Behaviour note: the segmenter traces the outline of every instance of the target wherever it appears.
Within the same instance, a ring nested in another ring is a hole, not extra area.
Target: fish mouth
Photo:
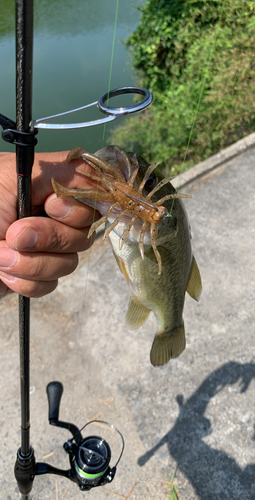
[[[107,162],[121,171],[126,181],[128,182],[135,168],[135,167],[128,153],[123,150],[117,146],[108,146],[101,149],[94,153],[95,156]]]

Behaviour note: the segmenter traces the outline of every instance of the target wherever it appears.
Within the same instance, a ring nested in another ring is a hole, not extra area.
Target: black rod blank
[[[16,118],[17,130],[21,132],[29,132],[32,115],[32,70],[33,48],[33,0],[16,0]],[[23,296],[19,296],[19,327],[20,349],[20,378],[21,400],[21,442],[20,455],[26,457],[30,455],[30,401],[29,397],[30,381],[29,369],[30,329],[30,299]],[[18,218],[28,217],[31,213],[31,175],[34,158],[34,137],[30,135],[21,137],[20,144],[16,144],[16,162],[18,190]]]

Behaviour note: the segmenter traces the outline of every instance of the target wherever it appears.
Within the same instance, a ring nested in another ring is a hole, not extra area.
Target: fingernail
[[[70,214],[71,210],[71,205],[66,201],[61,199],[55,199],[50,203],[47,211],[49,216],[53,217],[57,219],[62,219],[66,217]]]
[[[30,228],[26,228],[16,237],[15,244],[15,248],[20,251],[28,250],[32,248],[36,243],[38,239],[38,235],[36,231],[34,229]]]
[[[9,269],[13,267],[17,259],[17,253],[13,250],[9,248],[0,248],[0,268],[5,269],[3,268],[7,268]]]

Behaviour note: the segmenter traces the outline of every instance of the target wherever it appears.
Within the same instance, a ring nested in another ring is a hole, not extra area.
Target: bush
[[[116,129],[111,139],[126,150],[134,149],[151,162],[158,161],[163,162],[167,172],[175,173],[204,159],[253,131],[255,123],[254,101],[255,81],[255,2],[245,0],[199,0],[148,0],[142,8],[141,21],[137,29],[128,39],[126,43],[133,55],[133,62],[137,75],[139,85],[150,89],[155,99],[148,110],[127,120],[125,125]]]

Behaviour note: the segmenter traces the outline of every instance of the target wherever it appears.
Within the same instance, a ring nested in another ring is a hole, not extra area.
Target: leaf
[[[133,148],[149,162],[164,162],[165,174],[175,174],[184,169],[201,161],[248,134],[254,131],[255,123],[254,97],[255,85],[255,32],[254,2],[246,0],[193,0],[181,0],[169,2],[169,0],[147,0],[141,10],[141,21],[139,27],[129,38],[127,43],[133,55],[134,65],[138,72],[139,85],[151,89],[154,99],[151,108],[139,116],[134,117],[124,125],[114,131],[112,141],[127,150]]]

